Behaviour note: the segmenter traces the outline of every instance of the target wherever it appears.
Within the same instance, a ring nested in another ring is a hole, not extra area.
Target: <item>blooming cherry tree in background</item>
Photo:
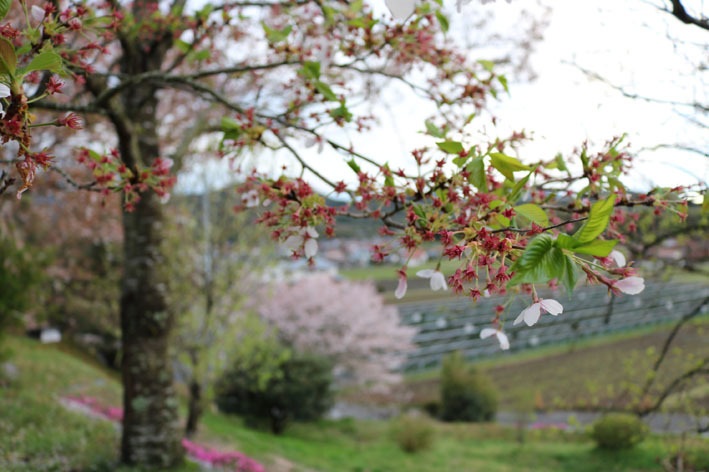
[[[333,360],[335,367],[335,374],[344,382],[372,388],[383,388],[401,378],[393,372],[405,359],[406,351],[412,347],[411,341],[416,329],[401,325],[396,307],[384,305],[383,299],[372,284],[337,281],[325,274],[313,274],[292,282],[283,283],[266,290],[252,301],[254,308],[265,321],[277,330],[277,334],[286,344],[298,351],[318,354]]]

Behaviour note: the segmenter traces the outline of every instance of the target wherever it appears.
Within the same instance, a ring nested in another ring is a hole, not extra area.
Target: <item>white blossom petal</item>
[[[0,98],[5,98],[10,96],[11,95],[11,91],[9,87],[8,86],[4,84],[0,84]]]
[[[301,235],[291,235],[286,239],[283,246],[292,251],[296,251],[299,250],[303,243],[304,239]]]
[[[634,295],[642,292],[645,287],[643,278],[635,276],[631,276],[621,280],[615,283],[614,287],[618,289],[622,292],[627,294]]]
[[[426,269],[417,272],[416,275],[423,278],[430,278],[434,275],[435,271],[431,269]]]
[[[510,346],[509,340],[506,334],[501,331],[497,331],[496,335],[498,339],[498,341],[502,350],[507,350],[511,347]]]
[[[615,262],[618,267],[624,267],[626,264],[626,259],[623,253],[617,250],[612,250],[608,257],[612,259]]]
[[[309,226],[305,229],[305,232],[312,238],[317,238],[319,235],[315,229],[313,227]]]
[[[545,299],[540,301],[541,308],[542,308],[553,316],[557,316],[563,312],[563,307],[558,301],[551,299]]]
[[[496,334],[497,332],[498,331],[492,328],[483,328],[480,333],[480,337],[481,339],[485,339]]]
[[[399,20],[403,20],[409,17],[415,10],[416,0],[385,0],[387,6],[395,19]]]
[[[404,297],[406,293],[407,289],[407,278],[405,277],[399,277],[399,281],[398,286],[395,292],[395,298],[400,299]]]
[[[541,315],[541,303],[537,302],[528,307],[521,312],[521,315],[524,321],[528,326],[532,326],[537,323]]]
[[[42,21],[45,15],[45,10],[37,5],[33,5],[31,8],[31,15],[32,19],[38,22]]]
[[[525,312],[527,310],[523,310],[514,321],[513,324],[513,325],[517,325],[521,323],[523,321]]]
[[[305,257],[308,258],[314,257],[317,253],[318,249],[318,244],[316,239],[312,238],[311,238],[306,241],[304,246],[305,252]]]
[[[447,284],[444,275],[439,271],[435,271],[430,280],[430,285],[432,290],[437,291],[441,289],[447,290]]]

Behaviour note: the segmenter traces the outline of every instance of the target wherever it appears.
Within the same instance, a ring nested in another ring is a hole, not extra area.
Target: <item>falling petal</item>
[[[306,241],[304,246],[305,252],[305,257],[309,259],[309,258],[313,257],[317,254],[318,248],[318,244],[316,239],[311,238]]]
[[[407,278],[405,277],[399,277],[399,281],[398,286],[395,292],[395,298],[400,299],[404,297],[406,293],[407,289]]]
[[[557,316],[563,312],[563,307],[558,301],[551,299],[545,299],[540,301],[541,307],[545,310],[552,315]]]
[[[616,250],[612,250],[608,257],[612,259],[616,264],[619,267],[624,267],[626,264],[626,259],[624,255],[620,251]]]
[[[409,17],[415,10],[416,0],[386,0],[386,4],[395,19],[399,20],[403,20]]]
[[[509,340],[506,334],[501,331],[497,331],[496,335],[498,339],[498,341],[502,350],[507,350],[511,347],[510,346]]]
[[[296,251],[300,249],[300,248],[303,243],[303,237],[299,235],[292,235],[287,238],[284,243],[284,247],[292,251]]]
[[[481,339],[485,339],[496,334],[497,330],[490,328],[483,328],[480,333],[480,337]]]
[[[444,275],[438,271],[434,271],[431,277],[430,284],[432,290],[437,291],[441,289],[447,290],[447,286]]]
[[[627,294],[634,295],[639,293],[643,291],[645,287],[643,278],[635,276],[633,276],[617,281],[613,286],[618,289],[622,292]]]
[[[541,315],[541,303],[538,302],[533,304],[527,308],[523,310],[521,314],[525,322],[528,326],[532,326],[537,323]]]
[[[426,269],[417,272],[416,275],[423,278],[430,278],[434,275],[435,271],[431,269]]]

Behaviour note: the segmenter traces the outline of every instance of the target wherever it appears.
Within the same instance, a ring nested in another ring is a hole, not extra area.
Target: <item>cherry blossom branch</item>
[[[693,108],[703,113],[709,113],[709,106],[696,102],[684,102],[678,101],[645,96],[629,92],[623,88],[613,83],[596,73],[574,63],[565,61],[566,64],[572,65],[588,76],[600,81],[613,88],[627,98],[645,101],[647,102],[672,105],[676,106],[689,107]]]
[[[58,174],[70,185],[78,190],[84,190],[96,192],[101,192],[104,190],[97,187],[98,183],[96,181],[90,182],[83,184],[77,182],[65,171],[59,167],[54,165],[50,165],[48,169]]]
[[[664,342],[659,355],[654,364],[651,370],[652,374],[648,378],[642,390],[642,397],[646,396],[651,388],[656,378],[656,374],[665,360],[670,347],[680,329],[688,322],[697,316],[705,305],[709,303],[709,297],[706,297],[701,303],[696,306],[694,310],[686,314],[679,320],[675,324],[672,330]],[[659,404],[656,408],[659,408]]]

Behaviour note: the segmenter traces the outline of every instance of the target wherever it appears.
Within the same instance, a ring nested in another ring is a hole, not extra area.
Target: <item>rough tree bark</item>
[[[173,371],[168,350],[173,317],[167,302],[167,275],[164,271],[163,238],[165,218],[161,202],[155,192],[143,192],[133,212],[125,212],[123,216],[124,242],[124,274],[121,287],[122,371],[124,394],[124,412],[121,457],[122,463],[153,467],[167,467],[180,463],[183,456],[178,421],[177,402],[173,382]],[[119,148],[123,161],[137,174],[138,165],[150,166],[160,154],[157,111],[158,101],[156,88],[149,84],[142,84],[124,91],[116,102],[110,115],[119,137]],[[165,32],[151,40],[121,37],[123,53],[120,64],[121,73],[131,76],[160,69],[171,42],[171,33]],[[135,17],[140,18],[149,10],[151,2],[136,2],[133,8]]]

